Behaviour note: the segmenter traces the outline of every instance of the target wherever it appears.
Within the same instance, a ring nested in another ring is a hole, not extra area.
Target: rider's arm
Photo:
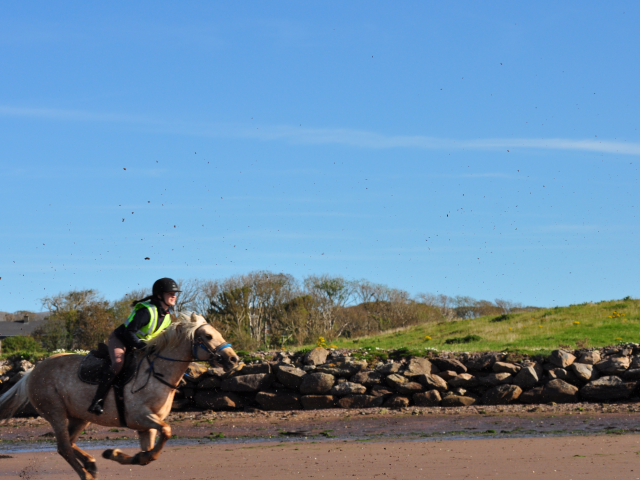
[[[124,342],[126,347],[137,349],[145,346],[145,343],[137,337],[136,332],[139,330],[150,321],[150,314],[147,308],[141,308],[135,313],[134,317],[127,327],[124,329],[122,341]]]

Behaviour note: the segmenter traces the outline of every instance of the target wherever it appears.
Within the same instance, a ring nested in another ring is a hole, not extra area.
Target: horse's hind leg
[[[73,418],[69,418],[69,423],[68,430],[71,444],[76,456],[80,461],[88,472],[95,477],[97,476],[97,467],[95,458],[78,447],[75,443],[80,434],[87,426],[90,422],[84,420]]]
[[[157,430],[153,429],[142,431],[138,431],[140,441],[141,451],[149,451],[154,447]]]
[[[111,449],[105,450],[102,454],[104,458],[113,460],[121,464],[130,465],[146,465],[158,458],[162,449],[167,441],[171,436],[171,429],[169,425],[163,421],[155,414],[150,413],[143,417],[145,421],[138,423],[142,426],[148,426],[147,430],[138,429],[142,445],[143,442],[151,447],[150,441],[154,435],[150,434],[150,430],[160,430],[160,438],[156,445],[148,451],[142,451],[133,456],[127,455],[117,449]],[[145,437],[148,433],[149,437]]]
[[[48,420],[52,427],[57,441],[58,452],[69,464],[76,472],[82,480],[93,480],[96,478],[80,464],[76,455],[76,451],[72,445],[69,432],[70,423],[66,417],[64,417],[64,413],[60,412],[62,414],[54,418],[51,414],[44,417]]]

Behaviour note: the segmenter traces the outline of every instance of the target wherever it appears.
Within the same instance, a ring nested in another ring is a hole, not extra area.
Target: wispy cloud
[[[264,141],[285,141],[293,144],[316,145],[341,145],[359,148],[376,149],[407,148],[429,150],[504,150],[534,149],[595,152],[630,155],[640,155],[640,143],[620,141],[552,138],[522,138],[510,139],[498,138],[467,140],[434,137],[423,135],[387,135],[380,133],[354,129],[338,128],[307,128],[288,126],[251,126],[238,124],[183,122],[172,122],[155,119],[149,116],[107,113],[97,113],[78,110],[5,106],[0,105],[0,116],[32,118],[66,121],[80,121],[136,124],[140,126],[171,134],[235,138],[252,138]]]

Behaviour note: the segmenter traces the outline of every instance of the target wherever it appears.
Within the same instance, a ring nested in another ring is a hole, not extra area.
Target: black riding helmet
[[[155,297],[161,296],[165,293],[181,293],[177,284],[173,279],[165,277],[158,280],[153,284],[152,291],[152,295]]]

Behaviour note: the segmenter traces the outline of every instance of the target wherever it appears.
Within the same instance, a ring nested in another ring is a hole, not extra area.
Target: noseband
[[[218,346],[212,349],[201,341],[194,341],[192,347],[192,353],[195,360],[198,360],[198,349],[202,348],[205,351],[209,352],[209,358],[206,360],[209,361],[214,358],[222,360],[220,353],[223,349],[230,348],[233,346],[229,343],[225,343]]]

